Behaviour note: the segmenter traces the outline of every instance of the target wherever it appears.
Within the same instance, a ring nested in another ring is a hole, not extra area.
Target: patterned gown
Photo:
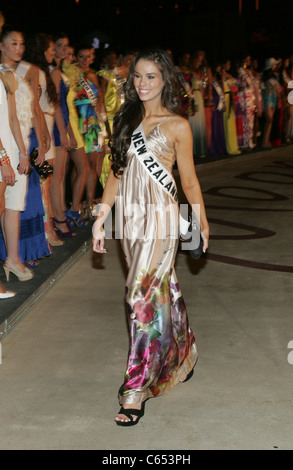
[[[174,268],[175,258],[178,246],[178,206],[171,198],[149,175],[137,157],[132,143],[128,152],[128,163],[120,180],[118,197],[120,207],[117,213],[124,231],[121,241],[128,268],[128,275],[126,283],[126,298],[130,335],[130,346],[124,382],[119,391],[119,404],[130,404],[139,403],[149,398],[166,394],[192,370],[196,363],[198,355],[194,335],[189,326],[185,304],[179,286]],[[146,136],[148,148],[171,174],[175,158],[175,150],[158,125]]]

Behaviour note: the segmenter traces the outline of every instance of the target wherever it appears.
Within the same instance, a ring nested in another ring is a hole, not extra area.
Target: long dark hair
[[[111,159],[112,163],[111,167],[115,176],[122,175],[123,171],[127,164],[127,154],[131,141],[131,136],[143,119],[145,114],[145,108],[137,93],[133,83],[136,65],[140,59],[153,62],[157,65],[162,75],[164,86],[161,97],[162,105],[174,114],[180,114],[180,110],[178,90],[178,82],[172,59],[166,51],[158,49],[141,52],[135,56],[130,65],[128,79],[124,85],[125,101],[116,114],[114,118],[113,134],[110,143],[111,152],[112,154]]]
[[[46,60],[45,55],[45,51],[50,47],[50,43],[54,43],[52,36],[48,35],[44,33],[38,33],[34,35],[29,37],[27,41],[27,45],[24,57],[25,60],[35,65],[41,69],[45,73],[46,81],[46,88],[48,96],[49,102],[55,106],[58,102],[58,96],[55,85],[51,77],[50,72],[50,66]]]

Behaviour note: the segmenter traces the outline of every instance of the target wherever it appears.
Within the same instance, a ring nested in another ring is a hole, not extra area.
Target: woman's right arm
[[[93,251],[100,253],[106,253],[104,246],[105,234],[104,229],[104,225],[105,221],[110,213],[112,208],[115,203],[115,199],[118,193],[119,183],[119,178],[115,178],[113,171],[111,170],[108,177],[103,194],[101,202],[99,208],[99,213],[96,219],[96,221],[93,227]]]
[[[9,159],[9,155],[6,154],[6,156],[0,157],[0,173],[2,176],[2,181],[7,184],[10,185],[14,185],[15,181],[15,174],[11,166],[10,159],[3,167],[2,164],[2,160],[6,159],[8,157]],[[0,137],[0,151],[2,151],[6,152],[6,150],[3,146],[2,142]]]

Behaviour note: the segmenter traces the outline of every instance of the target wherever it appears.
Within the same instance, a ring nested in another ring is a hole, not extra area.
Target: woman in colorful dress
[[[176,159],[184,192],[190,205],[199,204],[201,233],[204,241],[204,251],[208,248],[209,228],[200,187],[195,171],[193,159],[193,137],[188,120],[177,114],[180,109],[176,75],[170,56],[166,51],[154,50],[138,54],[132,62],[125,89],[126,100],[114,118],[114,131],[111,142],[112,156],[112,169],[107,181],[93,233],[93,250],[99,253],[105,253],[103,224],[109,214],[117,196],[121,203],[120,222],[124,230],[121,242],[129,272],[126,283],[126,301],[128,305],[130,334],[130,346],[125,380],[119,391],[119,401],[122,406],[114,421],[121,426],[131,426],[137,424],[144,412],[145,400],[165,394],[178,384],[191,377],[198,355],[194,334],[189,326],[185,305],[174,269],[175,258],[178,245],[178,213],[172,169]],[[160,171],[161,178],[145,168],[146,161],[152,161],[153,172]],[[130,207],[134,209],[130,223],[128,215]]]
[[[271,135],[274,116],[277,109],[279,105],[279,88],[280,86],[276,79],[275,74],[275,70],[278,63],[275,58],[270,58],[265,61],[265,63],[262,80],[263,105],[264,107],[265,124],[264,126],[262,148],[264,149],[268,149],[272,148],[271,139]]]
[[[195,156],[203,157],[206,156],[207,150],[206,120],[205,113],[203,94],[203,90],[205,86],[205,83],[202,78],[201,69],[201,61],[198,57],[194,62],[191,72],[192,74],[192,88],[194,100],[196,108],[196,112],[192,115],[188,117],[189,122],[191,127],[193,137],[194,153]]]
[[[97,179],[101,174],[103,161],[105,153],[105,126],[101,116],[103,109],[103,97],[99,85],[96,73],[90,69],[90,64],[92,60],[92,56],[91,47],[85,44],[76,48],[76,55],[77,63],[73,66],[77,75],[74,102],[77,112],[79,129],[85,143],[85,151],[88,158],[89,170],[86,184],[87,204],[88,211],[92,207],[94,203],[97,184]]]
[[[81,217],[82,199],[84,192],[89,171],[89,167],[87,155],[85,149],[85,142],[79,126],[79,120],[77,110],[74,103],[76,96],[76,87],[80,79],[77,67],[72,64],[75,64],[67,59],[62,62],[62,69],[68,80],[70,85],[67,97],[67,102],[69,113],[69,121],[76,140],[76,148],[69,149],[68,156],[68,163],[71,160],[73,164],[70,177],[71,187],[71,208],[65,212],[71,228],[75,225],[79,227],[85,227],[88,223]]]
[[[252,84],[253,76],[250,68],[251,64],[251,59],[248,55],[242,62],[238,70],[238,82],[239,92],[238,92],[240,104],[243,112],[243,148],[250,150],[255,147],[254,136],[255,105],[256,102],[254,89]]]

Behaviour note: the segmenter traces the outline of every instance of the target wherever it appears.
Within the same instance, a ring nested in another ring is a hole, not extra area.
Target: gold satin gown
[[[176,384],[183,380],[196,364],[198,355],[194,334],[189,326],[185,304],[179,286],[174,268],[175,258],[178,246],[178,206],[164,190],[150,177],[137,157],[132,143],[128,152],[128,162],[119,183],[118,206],[117,214],[123,234],[120,238],[128,269],[126,284],[126,300],[128,311],[130,338],[130,346],[124,382],[118,393],[120,403],[134,404],[142,402],[149,398],[163,395],[170,391]],[[158,125],[146,137],[148,148],[171,174],[175,158],[175,150]]]

